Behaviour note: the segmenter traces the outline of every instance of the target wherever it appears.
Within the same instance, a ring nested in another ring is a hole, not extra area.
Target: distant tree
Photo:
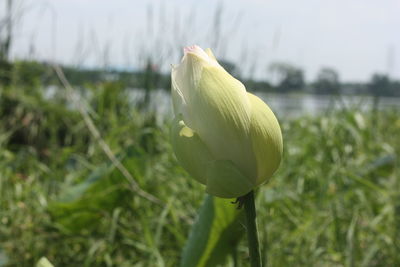
[[[7,0],[6,5],[6,10],[4,18],[0,18],[0,84],[8,85],[10,83],[11,79],[10,80],[12,69],[12,65],[9,60],[10,49],[12,41],[13,20],[12,18],[13,4],[12,0]]]
[[[304,79],[304,75],[303,70],[295,66],[285,63],[272,63],[269,68],[272,73],[276,73],[278,77],[278,81],[277,88],[280,92],[286,93],[286,92],[303,90],[305,84]]]
[[[51,69],[46,65],[36,61],[14,61],[13,65],[13,83],[19,86],[27,88],[32,88],[39,87],[44,81],[48,76],[52,75]]]
[[[391,82],[388,76],[384,74],[374,74],[372,77],[370,82],[368,86],[369,92],[374,96],[392,95],[393,93],[391,89],[392,89]]]
[[[219,60],[219,64],[229,73],[234,76],[238,75],[237,70],[237,68],[235,64],[229,61],[225,60],[221,59],[223,60]]]
[[[398,80],[394,81],[392,81],[391,84],[391,90],[392,96],[400,97],[400,81]]]
[[[318,94],[338,94],[340,91],[340,87],[339,76],[336,70],[335,70],[331,68],[322,68],[318,73],[315,81],[312,85],[313,91]]]
[[[13,1],[11,0],[7,0],[6,5],[6,13],[4,18],[0,19],[0,60],[3,61],[7,61],[9,57],[9,55],[12,39],[13,21],[12,17],[13,5]]]
[[[246,90],[250,91],[265,92],[273,92],[274,90],[274,88],[269,82],[265,81],[257,81],[253,79],[242,79],[242,81],[244,84],[246,88]]]
[[[145,95],[144,100],[142,104],[143,107],[146,108],[149,106],[151,93],[157,86],[158,84],[159,76],[158,67],[152,63],[151,59],[149,58],[146,65],[143,75],[144,80],[143,81],[143,88],[145,91]]]

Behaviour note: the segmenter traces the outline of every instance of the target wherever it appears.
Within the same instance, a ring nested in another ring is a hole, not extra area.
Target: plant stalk
[[[259,243],[257,226],[256,219],[255,201],[254,196],[254,192],[253,190],[246,195],[242,197],[242,199],[244,206],[246,217],[247,234],[249,251],[250,257],[251,267],[261,267],[261,260]]]

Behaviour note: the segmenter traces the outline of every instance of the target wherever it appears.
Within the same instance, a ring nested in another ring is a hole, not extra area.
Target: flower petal
[[[176,73],[175,68],[177,67],[172,67],[171,76],[171,92],[173,108],[174,113],[176,116],[183,113],[184,106],[186,105],[186,102],[184,98],[183,94],[179,88],[175,80]]]
[[[186,98],[188,111],[184,116],[184,120],[186,124],[199,134],[201,138],[208,147],[216,159],[233,161],[245,175],[251,179],[255,177],[255,160],[249,135],[251,108],[245,88],[242,83],[234,78],[221,67],[217,67],[204,64],[197,85],[189,90]]]
[[[171,72],[172,96],[173,106],[175,115],[182,114],[186,117],[188,116],[188,99],[190,92],[193,88],[198,86],[199,81],[200,79],[204,63],[203,57],[200,57],[195,54],[187,52],[183,58],[181,63],[177,66],[173,67]]]
[[[208,166],[207,173],[207,184],[206,191],[210,194],[218,197],[225,198],[234,198],[242,196],[246,194],[252,190],[255,185],[248,180],[241,172],[235,165],[235,164],[228,160],[217,160],[212,163]]]
[[[205,61],[209,61],[213,59],[211,58],[210,58],[208,53],[198,46],[197,45],[193,45],[184,48],[184,52],[185,56],[189,53],[193,54]]]
[[[252,142],[252,146],[254,151],[257,163],[257,180],[256,185],[258,185],[270,178],[274,172],[278,169],[282,156],[283,148],[283,144],[281,130],[278,122],[275,116],[269,107],[258,97],[252,94],[248,93],[248,97],[252,105],[251,127],[250,130]]]
[[[209,58],[213,59],[214,61],[218,61],[217,60],[212,51],[210,48],[206,48],[208,49],[205,49],[205,53],[209,56]]]
[[[199,137],[193,130],[186,126],[179,116],[174,119],[172,123],[171,133],[171,142],[176,156],[178,160],[185,170],[198,181],[203,184],[207,183],[205,170],[207,169],[208,164],[214,160],[205,144],[201,140]]]

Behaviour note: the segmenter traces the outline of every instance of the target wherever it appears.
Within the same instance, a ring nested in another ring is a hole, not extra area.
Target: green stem
[[[242,198],[244,206],[246,217],[247,234],[249,250],[250,257],[251,267],[261,267],[261,261],[259,243],[258,237],[258,233],[256,219],[256,215],[254,195],[254,191],[251,191],[246,195]]]

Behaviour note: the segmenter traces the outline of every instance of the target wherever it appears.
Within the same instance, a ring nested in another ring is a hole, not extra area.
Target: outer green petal
[[[174,107],[175,115],[178,115],[179,107],[177,111],[175,108],[179,106],[178,102],[182,101],[187,104],[189,99],[190,94],[198,84],[201,78],[202,70],[205,64],[208,64],[203,57],[197,56],[191,53],[186,53],[181,63],[177,66],[173,66],[171,73],[172,92]],[[181,109],[179,113],[185,114]],[[211,63],[215,62],[210,60]],[[204,53],[206,56],[208,54]]]
[[[208,49],[205,49],[205,53],[212,59],[216,61],[217,61],[217,60],[213,53],[212,54],[212,50],[210,48],[206,48]]]
[[[198,181],[203,184],[207,183],[206,177],[206,173],[207,167],[213,160],[211,154],[206,146],[201,140],[197,134],[184,124],[184,123],[179,117],[175,117],[172,124],[171,133],[171,142],[176,156],[178,160],[185,170]]]
[[[248,193],[254,188],[254,184],[249,181],[231,161],[227,160],[219,160],[215,161],[208,166],[207,173],[207,192],[212,195],[223,198],[234,198],[242,196]]]
[[[171,82],[172,88],[171,92],[173,108],[175,116],[176,115],[183,114],[183,109],[186,104],[182,93],[177,86],[171,74]]]
[[[251,129],[250,127],[252,142],[252,146],[256,157],[257,165],[257,180],[256,184],[258,185],[269,179],[278,168],[282,157],[283,145],[281,130],[278,122],[275,116],[271,110],[263,101],[253,94],[248,93],[248,96],[252,105]]]
[[[182,112],[185,123],[197,133],[210,150],[212,154],[216,159],[233,161],[246,176],[255,178],[255,160],[251,145],[249,134],[251,107],[244,87],[241,82],[235,79],[221,67],[217,65],[210,64],[195,55],[189,53],[176,70],[175,81],[181,92],[187,104]]]

